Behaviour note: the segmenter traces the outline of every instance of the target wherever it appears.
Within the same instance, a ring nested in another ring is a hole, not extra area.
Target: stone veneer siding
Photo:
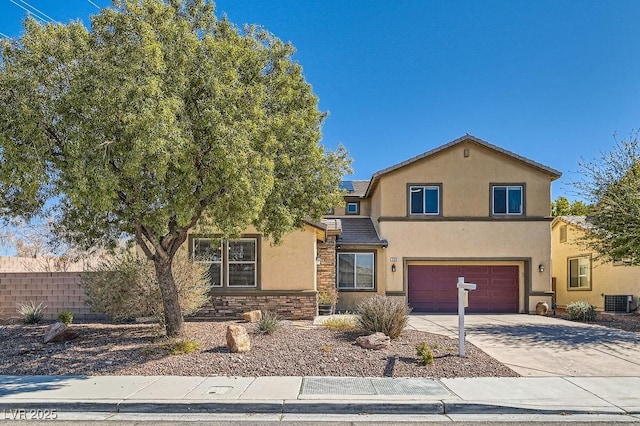
[[[81,279],[80,274],[76,272],[33,272],[29,273],[0,273],[0,319],[18,318],[16,311],[17,304],[33,301],[37,304],[42,303],[46,306],[44,319],[54,320],[61,311],[68,310],[74,313],[74,319],[82,320],[101,319],[106,316],[92,312],[86,303],[86,296],[80,285]]]
[[[242,313],[254,310],[270,311],[277,314],[280,319],[313,319],[317,314],[316,291],[262,291],[258,293],[235,294],[217,294],[213,291],[210,302],[190,318],[200,319],[219,318],[240,318]]]
[[[320,262],[317,268],[317,288],[320,290],[336,287],[336,237],[331,235],[327,237],[325,242],[319,241],[317,243],[317,255]]]

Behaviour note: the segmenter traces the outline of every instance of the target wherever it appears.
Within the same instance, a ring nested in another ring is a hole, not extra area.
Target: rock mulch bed
[[[599,312],[598,313],[595,321],[591,322],[591,324],[595,324],[627,331],[640,332],[640,314],[636,313],[626,314],[615,314]],[[558,309],[556,317],[558,317],[566,320],[570,320],[568,315],[563,309]],[[548,315],[554,317],[551,313]]]
[[[16,324],[0,325],[0,375],[174,375],[197,376],[315,376],[426,377],[499,377],[518,376],[516,373],[469,343],[466,347],[467,357],[457,357],[457,341],[446,337],[412,330],[405,330],[400,338],[392,340],[388,349],[378,350],[363,349],[354,343],[356,338],[366,333],[352,331],[344,332],[311,325],[310,321],[281,321],[278,329],[271,335],[261,335],[256,325],[237,321],[225,322],[186,322],[184,339],[196,341],[200,348],[191,354],[169,355],[159,326],[146,324],[112,324],[90,323],[72,325],[81,337],[73,341],[57,344],[43,344],[43,336],[49,324],[34,326]],[[247,353],[230,353],[226,345],[226,328],[228,324],[240,324],[247,328],[251,339],[251,351]],[[429,342],[435,357],[434,363],[426,366],[419,363],[415,347],[422,342]]]

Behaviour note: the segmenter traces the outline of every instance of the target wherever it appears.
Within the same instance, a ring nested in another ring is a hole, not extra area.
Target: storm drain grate
[[[376,395],[376,390],[369,379],[340,377],[305,377],[303,381],[301,394],[313,394],[336,395]]]
[[[435,381],[430,379],[410,378],[387,379],[383,378],[372,378],[371,381],[378,394],[383,395],[449,395],[449,392],[441,385]]]
[[[337,377],[307,377],[303,379],[301,394],[310,395],[389,395],[448,396],[451,394],[441,384],[432,379],[418,378],[400,378],[396,379],[388,378],[359,378]]]

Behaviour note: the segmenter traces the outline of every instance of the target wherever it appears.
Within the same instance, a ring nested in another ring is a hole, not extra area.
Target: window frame
[[[242,235],[238,238],[225,240],[219,235],[192,235],[189,235],[190,242],[189,247],[190,252],[189,257],[193,262],[205,265],[220,264],[220,284],[216,285],[212,283],[211,287],[217,289],[231,290],[235,289],[242,290],[251,290],[260,289],[261,283],[261,236],[252,234]],[[195,259],[195,248],[198,240],[216,240],[220,241],[221,247],[221,257],[220,261],[204,261]],[[254,270],[253,277],[254,285],[229,285],[230,265],[236,265],[239,264],[254,264]],[[254,261],[231,261],[229,253],[230,249],[230,242],[236,241],[253,241],[253,257]]]
[[[491,216],[504,217],[518,217],[526,215],[526,185],[523,183],[492,183],[490,186],[490,206]],[[514,213],[509,212],[509,189],[520,189],[520,212]],[[506,213],[496,213],[495,208],[495,190],[500,188],[505,189],[505,203]]]
[[[442,183],[411,183],[407,185],[407,216],[412,217],[437,217],[442,216]],[[426,212],[426,204],[427,200],[426,193],[427,190],[435,190],[437,191],[437,213]],[[413,213],[413,206],[412,191],[415,189],[423,189],[422,202],[422,213]]]
[[[336,288],[340,291],[353,291],[357,292],[376,291],[376,287],[377,283],[376,278],[376,251],[361,251],[353,250],[351,251],[341,251],[336,254]],[[353,276],[354,287],[342,287],[340,284],[340,257],[343,255],[354,255],[354,266],[357,265],[358,256],[370,255],[372,262],[372,281],[371,286],[363,287],[358,287],[357,274],[357,267],[354,267]]]
[[[568,229],[567,225],[560,225],[559,232],[559,242],[562,243],[566,243],[567,241]]]
[[[578,256],[567,257],[567,291],[591,291],[593,283],[592,282],[592,260],[590,255],[582,255]],[[580,261],[585,261],[587,264],[587,271],[588,285],[584,286],[580,285],[580,277],[586,276],[580,274]],[[572,277],[571,262],[576,260],[578,263],[577,267],[578,273],[577,280],[578,286],[572,286]]]
[[[257,239],[253,238],[242,237],[235,239],[231,239],[225,242],[227,255],[225,265],[226,263],[226,286],[229,288],[257,288],[257,265],[258,261],[257,256],[258,252]],[[241,285],[231,284],[229,277],[230,277],[231,265],[254,265],[253,279],[254,285]],[[250,241],[254,243],[253,256],[253,261],[239,260],[231,260],[229,253],[231,250],[231,243],[236,242]]]
[[[191,245],[191,251],[192,255],[190,256],[193,262],[204,265],[208,265],[209,273],[211,269],[211,265],[217,264],[220,265],[219,282],[221,284],[215,284],[212,282],[211,286],[215,288],[219,288],[223,287],[224,280],[223,275],[224,244],[222,238],[210,237],[198,237],[196,238],[192,238]],[[201,240],[206,240],[210,241],[210,247],[212,242],[217,240],[220,244],[218,248],[220,252],[220,260],[200,260],[196,259],[196,243]]]
[[[345,214],[348,215],[359,215],[360,213],[360,202],[358,201],[347,201],[345,205]],[[354,204],[355,208],[355,212],[350,212],[349,210],[349,206]]]

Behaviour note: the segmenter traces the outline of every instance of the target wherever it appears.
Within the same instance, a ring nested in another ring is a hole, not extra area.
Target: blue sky
[[[640,1],[590,1],[536,0],[468,1],[242,0],[222,0],[216,3],[218,16],[225,13],[234,24],[259,23],[284,41],[291,41],[297,49],[296,60],[302,64],[307,79],[320,99],[320,109],[330,112],[324,127],[324,144],[333,149],[341,142],[352,154],[355,179],[368,179],[372,173],[469,133],[487,141],[564,172],[564,176],[553,184],[553,198],[563,194],[573,198],[569,184],[581,158],[592,160],[612,148],[614,132],[623,139],[640,126]],[[57,21],[67,22],[99,11],[88,0],[25,0]],[[10,0],[0,0],[0,32],[11,37],[19,36],[25,12]],[[100,6],[109,6],[107,0],[90,0]],[[26,7],[21,0],[12,1]]]

